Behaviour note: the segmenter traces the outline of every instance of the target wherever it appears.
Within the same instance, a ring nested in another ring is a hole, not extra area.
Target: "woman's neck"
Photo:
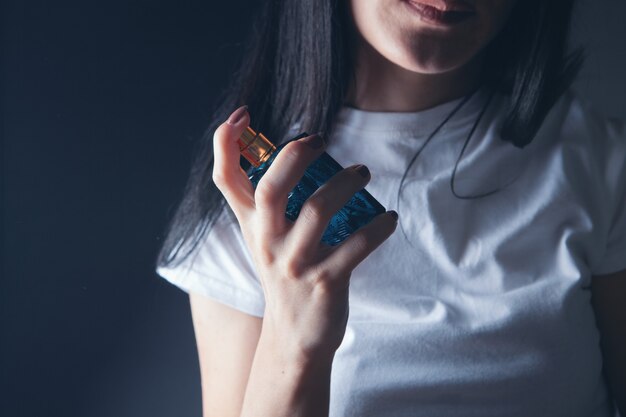
[[[464,66],[444,73],[432,74],[417,73],[403,68],[391,62],[367,45],[361,45],[357,54],[354,79],[347,95],[346,104],[362,110],[388,112],[414,112],[424,110],[466,95],[475,90],[479,85],[481,64],[478,58]]]

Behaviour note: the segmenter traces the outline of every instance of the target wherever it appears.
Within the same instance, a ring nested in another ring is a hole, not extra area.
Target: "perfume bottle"
[[[366,224],[376,216],[386,211],[384,207],[369,193],[364,189],[355,194],[342,209],[337,212],[332,218],[322,237],[322,242],[331,245],[337,245],[358,229]],[[302,179],[288,195],[288,201],[285,216],[292,221],[296,220],[304,203],[316,190],[336,173],[343,169],[340,164],[325,152],[310,165],[305,172]],[[258,133],[248,127],[238,139],[238,143],[241,155],[253,165],[248,173],[252,183],[255,188],[282,148],[289,142],[308,136],[305,132],[278,147],[274,146],[262,133]]]

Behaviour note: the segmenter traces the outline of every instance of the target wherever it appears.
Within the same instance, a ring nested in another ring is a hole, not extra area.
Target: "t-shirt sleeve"
[[[168,281],[186,292],[190,292],[204,296],[253,316],[262,317],[265,305],[263,290],[256,274],[253,262],[243,238],[238,224],[226,213],[222,213],[218,218],[203,240],[180,264],[170,267],[157,267],[157,273]]]
[[[612,120],[607,123],[605,128],[606,146],[604,157],[606,162],[603,167],[604,179],[607,186],[606,190],[608,194],[607,201],[608,231],[603,257],[592,270],[594,275],[602,275],[614,273],[626,269],[626,127],[624,121]]]

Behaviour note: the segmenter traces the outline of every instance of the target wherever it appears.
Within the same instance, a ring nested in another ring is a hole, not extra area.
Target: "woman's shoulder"
[[[591,170],[611,181],[615,181],[617,177],[624,176],[626,156],[626,123],[623,119],[607,116],[600,111],[592,103],[572,90],[567,90],[557,101],[547,115],[532,145],[539,152],[551,150],[560,153],[566,163],[577,162],[581,164],[581,169]]]
[[[606,116],[587,100],[569,89],[557,102],[547,117],[539,133],[542,137],[539,141],[545,143],[558,154],[563,170],[569,174],[568,181],[579,182],[578,186],[593,190],[612,210],[618,210],[626,196],[626,124],[623,119]]]
[[[572,90],[567,90],[557,102],[547,118],[549,124],[550,118],[560,120],[560,127],[565,140],[575,140],[582,141],[591,145],[598,151],[613,151],[626,148],[626,124],[624,120],[616,117],[612,117],[604,114],[592,103]]]
[[[252,259],[244,240],[237,220],[228,208],[224,208],[199,242],[193,245],[187,256],[178,263],[168,266],[162,266],[157,269],[158,274],[173,284],[187,292],[193,292],[215,300],[249,314],[259,317],[263,315],[264,301],[262,289],[257,277]]]

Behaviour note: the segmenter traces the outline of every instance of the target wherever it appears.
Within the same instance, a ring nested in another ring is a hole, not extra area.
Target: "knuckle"
[[[288,143],[281,152],[283,158],[291,160],[296,160],[300,158],[303,154],[305,150],[305,145],[297,141]]]
[[[326,269],[322,269],[320,268],[313,276],[312,280],[315,288],[314,294],[321,298],[326,298],[332,294],[335,294],[339,291],[344,291],[349,285],[351,273],[340,273],[339,275],[337,270],[332,272]]]
[[[324,215],[327,209],[328,205],[325,198],[321,196],[316,196],[309,198],[302,208],[300,214],[304,219],[308,223],[318,222],[323,220],[325,216]]]
[[[221,189],[225,188],[227,184],[226,175],[220,170],[214,169],[212,175],[212,180],[216,186],[220,189]]]
[[[257,259],[264,265],[270,265],[274,263],[276,259],[276,257],[273,251],[267,246],[261,246],[261,247],[257,249],[256,254]]]
[[[326,289],[330,289],[334,286],[334,282],[333,275],[330,271],[324,268],[317,268],[311,272],[311,279],[315,284],[318,287],[323,290]]]
[[[213,142],[214,144],[218,142],[219,142],[224,130],[223,125],[219,125],[215,130],[213,134]]]
[[[303,262],[296,260],[298,259],[290,258],[285,260],[283,268],[285,275],[289,278],[299,278],[303,276],[306,272],[306,268]]]
[[[218,143],[222,141],[227,133],[226,130],[228,125],[224,124],[220,124],[216,129],[213,135],[213,144]]]
[[[261,204],[270,205],[276,200],[277,192],[275,185],[265,177],[258,184],[255,191],[254,195],[255,201]]]
[[[372,245],[372,237],[365,233],[361,233],[359,234],[353,235],[350,244],[352,248],[355,252],[367,252]]]

